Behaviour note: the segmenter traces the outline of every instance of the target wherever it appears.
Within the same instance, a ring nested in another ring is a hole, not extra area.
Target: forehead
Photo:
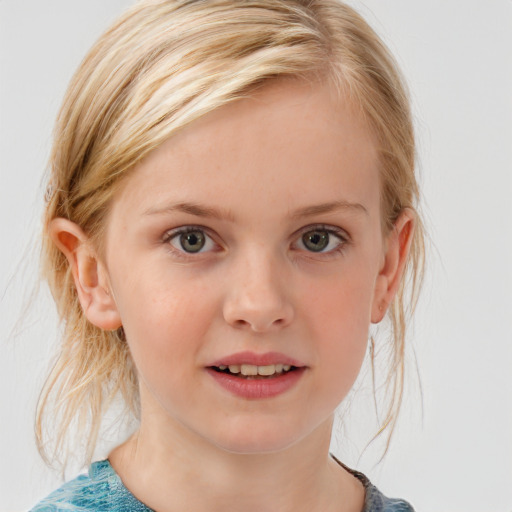
[[[173,201],[223,204],[223,208],[245,211],[254,198],[265,198],[266,206],[283,212],[317,203],[341,201],[364,203],[367,209],[378,208],[379,194],[376,144],[362,117],[351,103],[324,84],[280,80],[269,84],[254,92],[249,96],[219,108],[190,124],[151,153],[134,168],[118,198],[130,202],[130,208],[142,210]]]

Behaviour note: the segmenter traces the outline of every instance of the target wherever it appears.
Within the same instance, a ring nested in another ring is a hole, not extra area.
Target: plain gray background
[[[512,511],[512,236],[512,0],[429,0],[356,0],[351,1],[388,43],[400,63],[411,88],[419,143],[420,171],[427,224],[434,246],[431,250],[426,282],[412,341],[417,357],[423,392],[423,405],[413,371],[403,413],[388,456],[378,465],[378,449],[370,448],[360,459],[358,455],[368,437],[358,417],[336,441],[349,464],[358,464],[386,494],[408,498],[419,512],[449,511],[473,512]],[[0,315],[0,512],[24,511],[59,484],[59,476],[45,467],[36,454],[32,427],[35,405],[57,335],[55,313],[44,289],[29,312],[21,309],[37,277],[37,246],[41,200],[41,177],[48,158],[53,120],[72,73],[94,40],[131,0],[0,0]],[[13,338],[11,329],[21,317],[19,335]]]

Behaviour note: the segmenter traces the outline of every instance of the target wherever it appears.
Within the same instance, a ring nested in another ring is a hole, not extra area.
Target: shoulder
[[[365,505],[362,512],[414,512],[413,508],[406,500],[395,498],[390,498],[384,495],[378,488],[374,486],[364,474],[351,470],[352,474],[361,480],[364,486],[366,494],[365,499]]]
[[[413,507],[406,501],[402,499],[390,498],[386,496],[376,487],[369,480],[364,474],[348,467],[341,462],[336,457],[332,456],[334,460],[346,470],[359,480],[360,480],[365,489],[365,502],[363,512],[414,512]]]
[[[100,510],[108,510],[113,512],[125,510],[136,512],[150,512],[150,510],[137,500],[124,486],[118,476],[111,467],[109,462],[106,460],[93,463],[87,475],[81,475],[66,483],[35,506],[30,512],[96,512]]]
[[[108,498],[110,484],[108,476],[108,468],[105,464],[106,460],[92,464],[87,475],[81,475],[74,479],[66,483],[43,500],[32,509],[31,512],[53,512],[75,510],[85,511],[96,510],[103,505],[105,505]]]
[[[406,501],[402,499],[392,498],[388,498],[383,494],[371,483],[366,489],[366,496],[364,512],[414,512],[413,507]]]

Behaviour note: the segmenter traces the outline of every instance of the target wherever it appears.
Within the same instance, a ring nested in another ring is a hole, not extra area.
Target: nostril
[[[240,292],[227,297],[223,305],[223,315],[228,324],[237,329],[249,329],[255,332],[264,332],[270,329],[283,328],[291,322],[294,315],[292,306],[290,301],[281,296],[274,289],[272,295],[267,289],[265,294],[261,293],[256,294],[253,289],[251,293],[244,288],[244,293]]]
[[[256,332],[264,332],[271,328],[280,327],[284,326],[286,322],[284,318],[278,318],[274,320],[270,320],[262,318],[256,320],[250,321],[242,319],[238,319],[230,323],[233,327],[241,329],[245,329],[249,328]]]

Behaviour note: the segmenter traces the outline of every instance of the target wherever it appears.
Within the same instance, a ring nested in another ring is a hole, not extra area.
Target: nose
[[[239,329],[245,329],[259,333],[280,329],[290,324],[294,316],[294,309],[289,298],[289,292],[284,275],[277,262],[270,257],[261,256],[257,258],[247,258],[237,266],[229,277],[228,291],[223,306],[223,313],[225,321],[232,326]]]

